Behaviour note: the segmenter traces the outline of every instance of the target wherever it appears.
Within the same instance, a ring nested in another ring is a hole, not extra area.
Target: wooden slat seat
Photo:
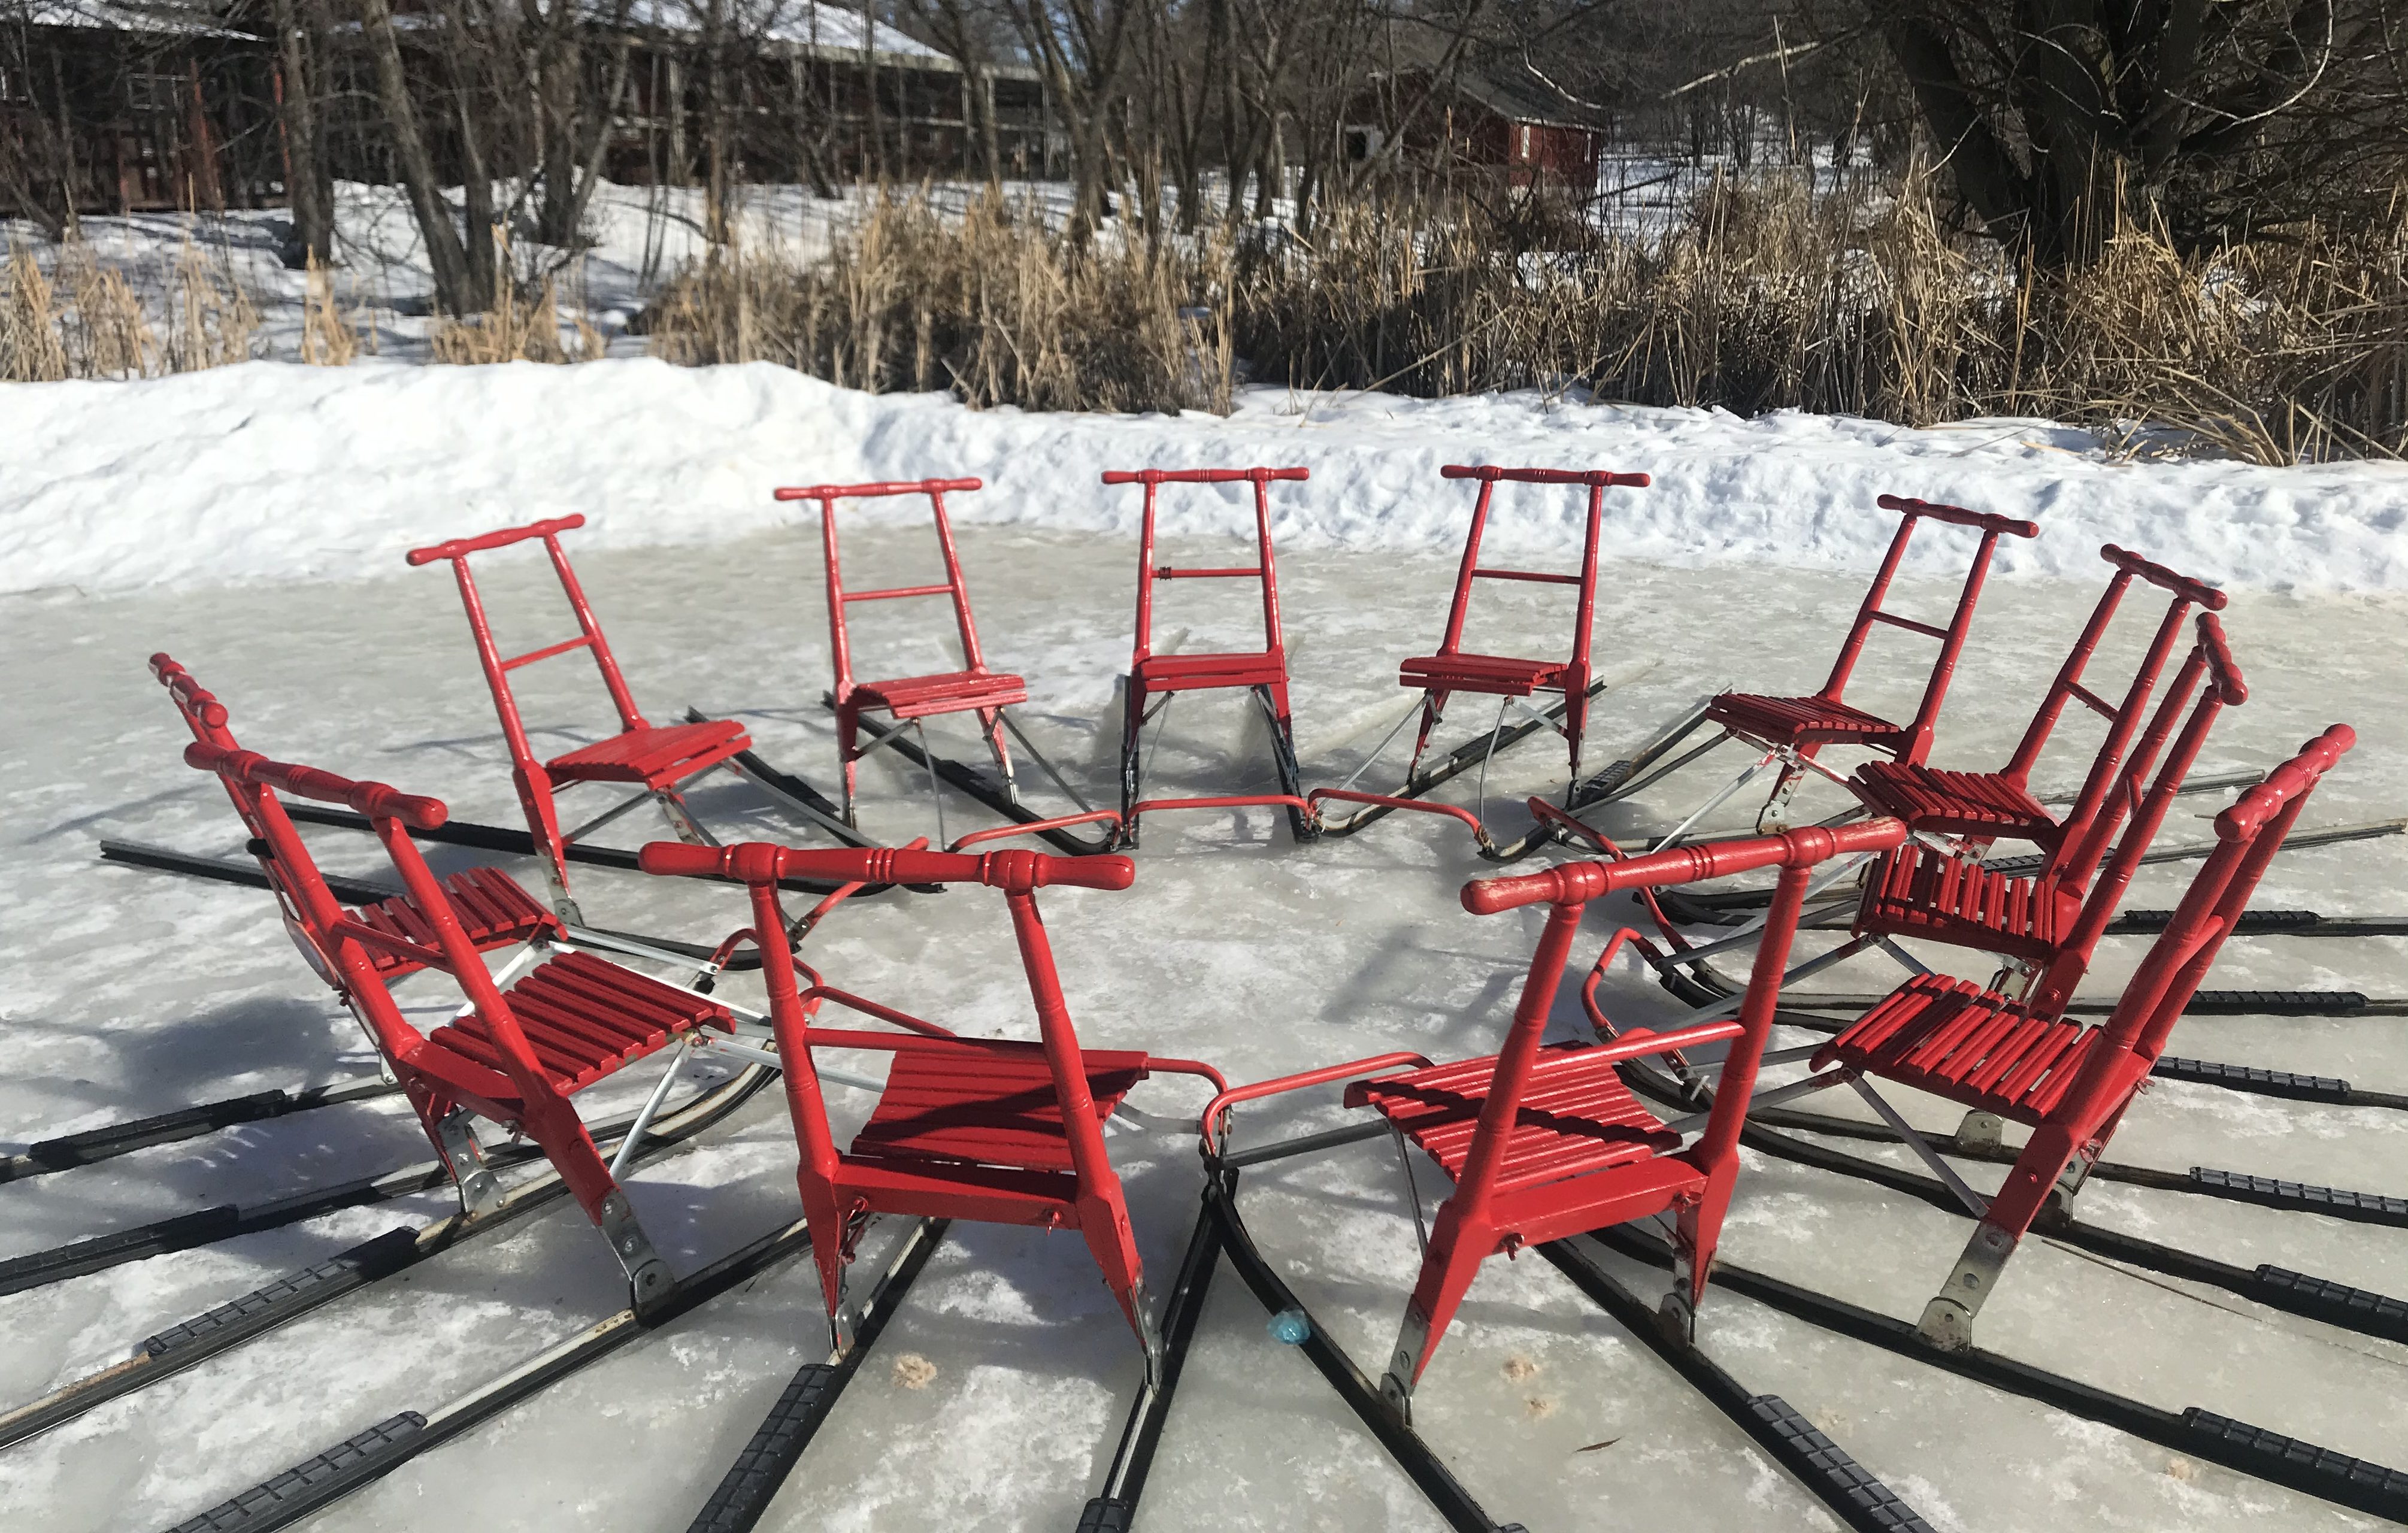
[[[1150,655],[1136,662],[1135,670],[1147,693],[1261,686],[1284,686],[1286,679],[1283,652],[1274,650],[1263,652]]]
[[[2056,953],[2081,904],[2040,880],[2000,872],[1978,861],[1911,842],[1882,857],[1869,879],[1855,924],[1857,931],[1923,938],[2033,961],[2044,961]]]
[[[732,1031],[732,1019],[724,1007],[581,952],[566,952],[540,965],[505,993],[508,1005],[554,1090],[566,1096],[660,1049],[683,1032],[706,1024]],[[428,1035],[428,1043],[492,1071],[503,1067],[482,1016],[474,1012]]]
[[[1971,772],[1938,769],[1916,764],[1877,759],[1861,765],[1855,773],[1855,790],[1871,811],[1901,818],[1917,831],[1995,839],[2022,839],[2053,852],[2061,838],[2061,825],[2021,784],[2004,772]]]
[[[473,867],[443,879],[442,886],[466,935],[480,953],[515,945],[561,929],[557,917],[506,873],[493,867]],[[433,947],[437,943],[433,927],[407,895],[396,895],[346,913],[364,924],[421,946]],[[375,969],[392,979],[419,970],[423,966],[398,953],[380,949],[369,954]]]
[[[1496,1184],[1498,1192],[1508,1192],[1641,1160],[1678,1149],[1682,1139],[1639,1104],[1606,1056],[1575,1043],[1541,1047],[1527,1091],[1523,1097]],[[1453,1176],[1459,1176],[1497,1069],[1497,1055],[1453,1062],[1348,1086],[1346,1106],[1369,1107],[1385,1116]]]
[[[1819,1051],[1813,1062],[1816,1070],[1839,1064],[2024,1124],[2038,1125],[2055,1109],[2076,1078],[2100,1033],[2062,1020],[2029,1016],[2002,995],[1946,975],[1920,975],[1899,987]]]
[[[1908,739],[1908,729],[1834,699],[1818,696],[1778,697],[1732,693],[1719,695],[1708,705],[1707,717],[1737,735],[1764,744],[1790,749],[1811,744],[1843,743],[1874,746],[1899,746]]]
[[[859,1162],[933,1161],[990,1165],[1068,1174],[1074,1170],[1056,1090],[1041,1043],[1008,1040],[929,1040],[897,1051],[876,1110],[852,1143],[847,1159]],[[1108,1118],[1129,1090],[1148,1074],[1146,1054],[1133,1052],[1084,1051],[1082,1054],[1098,1124]],[[841,1041],[824,1029],[813,1029],[815,1045]]]
[[[863,706],[881,708],[900,721],[968,710],[1018,705],[1027,700],[1025,680],[1017,675],[982,671],[961,671],[856,683],[852,695]]]
[[[1466,653],[1453,653],[1407,659],[1400,666],[1399,681],[1404,686],[1452,692],[1466,692],[1512,696],[1528,696],[1542,689],[1561,689],[1568,663]]]
[[[557,781],[621,781],[641,783],[653,790],[670,786],[749,747],[750,740],[741,725],[732,721],[715,720],[667,726],[649,726],[625,732],[572,751],[545,763],[545,771]]]

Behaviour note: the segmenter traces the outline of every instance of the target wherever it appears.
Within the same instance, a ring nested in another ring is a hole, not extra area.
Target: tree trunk
[[[360,0],[363,21],[392,150],[432,269],[437,306],[455,316],[481,312],[491,302],[473,286],[469,256],[455,227],[417,118],[388,0]]]
[[[330,179],[325,169],[320,134],[321,88],[313,65],[311,44],[316,40],[304,27],[296,0],[273,0],[272,16],[278,34],[281,80],[277,110],[284,148],[286,190],[294,231],[280,254],[286,267],[301,269],[313,260],[321,266],[332,265],[333,214]]]

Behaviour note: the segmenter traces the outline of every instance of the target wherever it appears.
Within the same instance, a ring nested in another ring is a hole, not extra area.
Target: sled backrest
[[[808,991],[800,987],[780,898],[780,880],[801,879],[849,884],[900,882],[910,884],[977,883],[1002,891],[1007,897],[1074,1169],[1083,1183],[1112,1177],[1074,1029],[1034,892],[1049,885],[1125,891],[1134,881],[1134,863],[1122,856],[1061,857],[1018,849],[978,854],[883,848],[798,849],[754,841],[719,849],[655,841],[640,849],[639,866],[653,876],[730,878],[747,884],[771,1014],[781,1038],[803,1039],[811,1018],[826,999],[915,1031],[951,1037],[944,1030],[881,1004],[824,986],[813,973]],[[838,1154],[809,1050],[781,1051],[786,1087],[805,1156],[822,1175],[833,1174]]]
[[[2211,613],[2222,610],[2228,599],[2224,592],[2111,544],[2101,546],[2100,555],[2115,571],[2001,775],[2015,786],[2023,788],[2070,701],[2077,701],[2107,721],[2107,730],[2083,786],[2064,822],[2059,849],[2079,841],[2108,798],[2162,670],[2180,640],[2185,623],[2194,605]],[[2155,586],[2169,595],[2166,610],[2119,703],[2112,705],[2083,682],[2084,672],[2135,580]]]
[[[233,794],[251,794],[272,805],[274,791],[347,807],[366,818],[400,877],[407,894],[436,939],[432,946],[353,918],[336,900],[280,810],[266,818],[271,832],[263,838],[279,880],[294,892],[307,945],[334,966],[326,977],[347,994],[388,1058],[404,1058],[423,1041],[423,1036],[405,1019],[374,956],[380,953],[402,961],[402,967],[432,968],[449,974],[487,1025],[505,1072],[523,1097],[550,1095],[541,1067],[445,892],[411,839],[409,831],[437,829],[448,821],[449,809],[438,799],[405,794],[381,782],[355,781],[309,766],[274,761],[251,752],[195,741],[184,751],[188,766],[215,773]]]
[[[444,559],[452,564],[479,656],[514,762],[525,768],[537,762],[512,693],[509,672],[580,649],[589,651],[625,731],[647,728],[558,537],[560,533],[585,525],[580,513],[408,551],[405,560],[413,567]],[[511,657],[503,657],[495,642],[468,563],[471,555],[533,539],[541,539],[579,626],[578,636]]]
[[[2036,537],[2039,529],[2033,522],[1884,494],[1876,503],[1883,509],[1902,512],[1902,518],[1827,681],[1817,695],[1828,701],[1842,701],[1843,690],[1875,624],[1886,624],[1938,640],[1941,645],[1899,760],[1920,762],[1928,752],[1932,731],[1966,638],[2000,537]],[[1949,624],[1943,628],[1885,611],[1881,607],[1918,523],[1926,520],[1977,529],[1982,535]]]
[[[1584,673],[1589,656],[1598,582],[1603,493],[1609,487],[1646,488],[1653,480],[1644,473],[1448,466],[1440,467],[1441,478],[1478,480],[1479,488],[1439,653],[1446,656],[1459,652],[1474,580],[1489,580],[1577,586],[1578,593],[1570,652],[1570,666]],[[1497,484],[1500,482],[1584,486],[1587,491],[1584,552],[1578,575],[1481,566],[1479,557]]]
[[[985,671],[944,498],[947,494],[982,490],[983,481],[970,478],[777,488],[773,496],[779,501],[810,500],[818,503],[822,525],[827,603],[838,701],[844,702],[854,686],[846,611],[852,603],[945,595],[951,599],[966,670],[979,674]],[[840,499],[880,498],[924,494],[929,499],[946,578],[942,583],[849,592],[842,585],[835,503]]]
[[[1251,578],[1260,580],[1266,652],[1282,655],[1283,648],[1268,501],[1268,482],[1309,480],[1309,470],[1301,466],[1280,468],[1106,471],[1100,477],[1104,485],[1141,484],[1144,492],[1142,513],[1133,665],[1149,659],[1155,580]],[[1154,550],[1159,486],[1168,483],[1210,484],[1245,482],[1253,484],[1257,532],[1258,562],[1255,566],[1178,568],[1155,566]]]
[[[1672,849],[1612,862],[1593,861],[1565,865],[1536,874],[1476,880],[1463,886],[1462,905],[1478,915],[1544,902],[1552,906],[1456,1183],[1456,1196],[1486,1197],[1494,1188],[1537,1058],[1570,948],[1589,902],[1613,891],[1685,883],[1765,867],[1781,867],[1785,873],[1763,929],[1738,1023],[1710,1023],[1663,1035],[1638,1035],[1615,1044],[1635,1054],[1733,1039],[1706,1127],[1684,1154],[1707,1170],[1735,1153],[1747,1102],[1772,1022],[1782,975],[1802,906],[1805,869],[1836,856],[1885,851],[1899,846],[1907,833],[1901,821],[1885,818],[1833,828],[1818,827]]]
[[[2278,852],[2322,777],[2357,742],[2353,728],[2335,724],[2215,818],[2216,849],[2203,863],[2167,925],[2127,984],[2114,1012],[2102,1025],[2104,1050],[2154,1062],[2213,964],[2238,917],[2245,910],[2270,860]],[[2068,1107],[2082,1091],[2079,1085],[2068,1093]]]

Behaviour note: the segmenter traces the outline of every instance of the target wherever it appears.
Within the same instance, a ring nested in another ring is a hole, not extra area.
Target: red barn
[[[1493,176],[1517,187],[1557,188],[1584,197],[1596,189],[1604,138],[1599,129],[1576,120],[1570,105],[1523,71],[1466,69],[1447,78],[1418,68],[1378,75],[1349,104],[1340,131],[1342,158],[1361,175],[1399,167],[1422,174]]]

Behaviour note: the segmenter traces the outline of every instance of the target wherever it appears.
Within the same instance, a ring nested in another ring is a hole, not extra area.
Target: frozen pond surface
[[[184,732],[142,662],[165,649],[225,700],[247,746],[445,797],[458,818],[517,824],[502,748],[448,577],[432,569],[372,580],[92,598],[44,593],[0,602],[10,674],[0,922],[12,961],[0,981],[0,1149],[207,1099],[372,1073],[360,1036],[291,951],[263,894],[97,864],[102,835],[236,854],[240,838],[216,783],[179,764]],[[1352,838],[1297,849],[1270,811],[1172,814],[1149,822],[1133,890],[1043,896],[1082,1040],[1202,1057],[1244,1081],[1404,1047],[1444,1059],[1496,1047],[1541,915],[1466,916],[1455,892],[1485,868],[1452,822],[1399,815]],[[615,1265],[574,1209],[561,1206],[0,1455],[7,1525],[58,1531],[166,1526],[399,1410],[429,1409],[623,1303]],[[792,1528],[1068,1528],[1109,1459],[1139,1358],[1075,1240],[957,1225],[763,1526]],[[1542,1262],[1488,1263],[1416,1397],[1420,1429],[1494,1514],[1543,1528],[1830,1526],[1820,1506]],[[805,1262],[731,1293],[320,1515],[322,1528],[683,1526],[823,1327]],[[1942,1529],[2344,1527],[2371,1521],[1836,1338],[1717,1290],[1699,1321],[1703,1344],[1753,1389],[1783,1394]],[[2173,1410],[2192,1404],[2384,1463],[2408,1461],[2408,1351],[2031,1239],[1982,1318],[1986,1345]],[[1225,1267],[1204,1319],[1140,1514],[1144,1527],[1426,1528],[1439,1519]],[[834,774],[817,540],[795,530],[700,549],[595,552],[580,568],[638,698],[657,723],[693,704],[744,718],[765,755],[825,785]],[[1819,682],[1863,584],[1856,576],[1611,565],[1599,618],[1599,669],[1626,680],[1593,712],[1594,766],[1717,686],[1806,692]],[[2254,695],[2226,717],[2201,767],[2268,766],[2336,719],[2361,735],[2307,814],[2315,825],[2408,813],[2408,601],[2242,594],[2224,616]],[[423,1138],[391,1100],[309,1112],[0,1188],[0,1257],[222,1201],[249,1202],[425,1158]],[[1102,795],[1115,742],[1113,676],[1126,666],[1133,543],[968,527],[962,540],[990,661],[1030,679],[1025,724]],[[0,1298],[0,1402],[13,1405],[123,1357],[146,1334],[444,1203],[430,1194]],[[1296,553],[1282,560],[1301,756],[1314,783],[1341,778],[1407,706],[1394,666],[1435,639],[1454,560],[1400,553]],[[1359,1360],[1388,1348],[1415,1265],[1412,1220],[1391,1151],[1381,1141],[1250,1172],[1243,1205],[1265,1249]],[[1963,1243],[1964,1222],[1863,1183],[1751,1155],[1724,1242],[1727,1256],[1912,1320]],[[1035,1036],[1001,899],[974,888],[849,906],[810,940],[829,981],[967,1030]],[[2111,1157],[2156,1167],[2213,1166],[2401,1195],[2408,1118],[2160,1083],[2134,1108]],[[792,1137],[772,1092],[631,1184],[654,1240],[685,1271],[795,1216]],[[2399,1295],[2408,1232],[2094,1182],[2081,1203],[2089,1219],[2247,1266],[2269,1262]],[[2002,763],[2098,586],[2018,580],[1993,585],[1940,731],[1939,766]],[[2201,1018],[2184,1023],[2172,1052],[2408,1089],[2408,1024],[2398,1019]],[[2408,992],[2401,940],[2243,938],[2229,945],[2211,986]],[[2257,903],[2357,915],[2408,910],[2408,841],[2393,838],[2285,855]],[[1112,1137],[1157,1298],[1190,1233],[1200,1179],[1189,1129]],[[1166,795],[1268,787],[1235,699],[1204,696],[1175,708],[1152,783]],[[582,868],[578,892],[595,923],[710,940],[744,918],[733,893]],[[1193,649],[1243,648],[1257,630],[1240,581],[1168,590],[1156,631]],[[599,689],[573,657],[523,675],[527,713],[548,740],[590,739],[609,715]],[[1541,593],[1484,591],[1471,647],[1507,653],[1560,650],[1569,619]],[[937,670],[938,609],[883,607],[856,631],[864,675]],[[560,636],[540,562],[502,557],[484,579],[507,647]],[[924,781],[877,765],[865,770],[864,827],[896,841],[935,829]],[[715,777],[693,799],[722,836],[810,841],[747,785]],[[1618,835],[1663,827],[1740,763],[1719,755],[1604,821]],[[1490,778],[1491,815],[1518,833],[1520,796],[1561,783],[1560,747],[1534,739]],[[926,578],[925,538],[866,527],[848,539],[852,580]],[[1864,667],[1863,707],[1910,709],[1928,647],[1892,634]],[[1334,1090],[1242,1114],[1241,1143],[1338,1121]],[[1625,971],[1603,993],[1619,1020],[1669,1019],[1670,998]],[[318,832],[329,871],[389,876],[366,838]],[[1201,1090],[1161,1077],[1132,1104],[1191,1125]],[[2037,782],[2072,786],[2095,737],[2077,720]],[[1898,971],[1864,957],[1830,976],[1834,989],[1887,989]],[[2108,994],[2146,943],[2111,938],[2092,988]],[[2171,908],[2187,869],[2150,868],[2133,903]],[[2196,841],[2223,800],[2191,799],[2165,834]],[[1902,1093],[1915,1121],[1945,1133],[1956,1111]],[[623,1078],[584,1104],[591,1118],[644,1088]],[[1930,618],[1953,593],[1927,581],[1903,605]],[[1627,909],[1598,909],[1579,964]],[[933,730],[947,754],[972,755],[968,729]],[[1451,739],[1494,718],[1465,698]],[[605,837],[629,846],[653,832],[631,816]],[[954,798],[950,834],[982,819]]]

